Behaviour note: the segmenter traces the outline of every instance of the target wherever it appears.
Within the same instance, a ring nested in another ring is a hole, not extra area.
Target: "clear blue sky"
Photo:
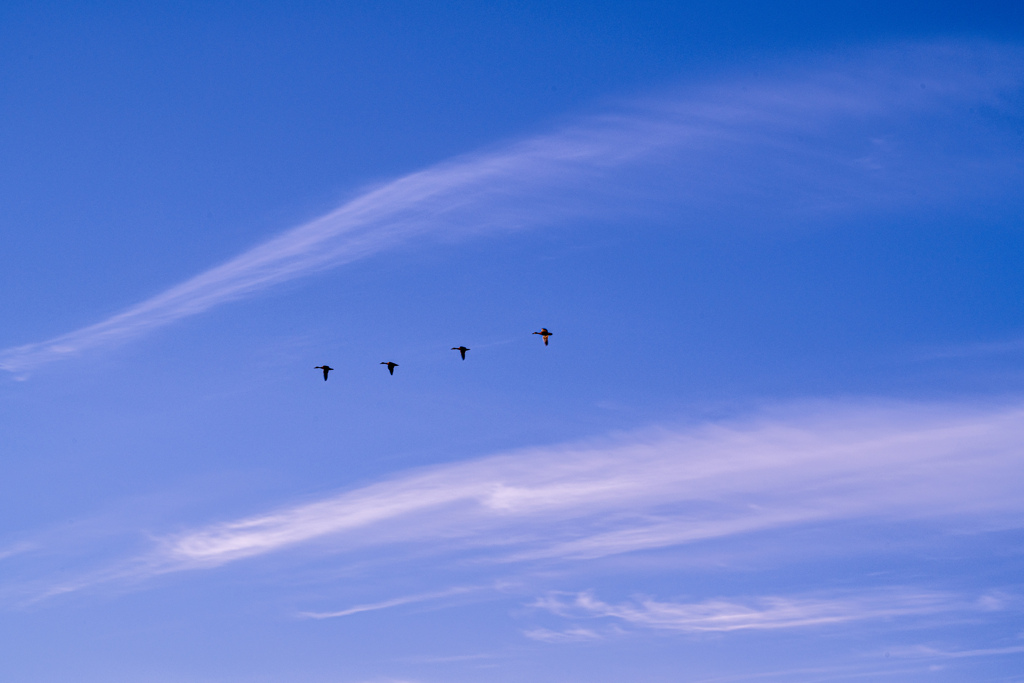
[[[1024,6],[1014,3],[389,3],[367,8],[326,3],[6,3],[0,18],[0,680],[48,683],[345,683],[846,681],[1024,681]],[[552,330],[549,347],[532,331]]]

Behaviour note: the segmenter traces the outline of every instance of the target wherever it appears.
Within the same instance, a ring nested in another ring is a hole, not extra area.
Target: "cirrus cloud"
[[[50,586],[50,595],[112,580],[138,579],[188,570],[210,569],[263,556],[299,550],[371,562],[380,549],[389,549],[389,562],[399,561],[404,554],[422,564],[428,556],[494,567],[541,562],[573,562],[797,526],[855,519],[889,522],[945,519],[961,528],[1024,527],[1024,504],[1018,484],[1024,474],[1024,405],[978,407],[884,403],[818,403],[771,410],[756,416],[679,428],[650,430],[582,443],[537,448],[404,472],[376,483],[313,501],[155,537],[151,551],[103,570]]]
[[[740,214],[762,225],[773,216],[783,225],[868,211],[906,211],[932,206],[955,206],[986,196],[1012,196],[1021,181],[1019,127],[1021,114],[1014,98],[1021,88],[1024,59],[1016,48],[987,44],[934,44],[896,46],[837,55],[812,67],[779,69],[779,75],[758,80],[740,79],[637,100],[550,132],[452,159],[369,189],[329,213],[299,226],[102,321],[53,338],[0,351],[0,368],[21,376],[39,366],[86,351],[128,341],[172,323],[291,280],[339,266],[422,239],[448,240],[570,223],[661,218],[686,227],[729,224]],[[919,135],[923,121],[930,121],[930,136]]]

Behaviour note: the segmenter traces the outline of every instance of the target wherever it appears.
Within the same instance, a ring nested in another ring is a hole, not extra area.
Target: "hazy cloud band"
[[[370,561],[386,547],[389,564],[413,556],[423,569],[426,556],[463,560],[496,568],[526,562],[572,562],[795,526],[855,519],[885,521],[953,520],[960,528],[1024,528],[1024,502],[1018,487],[1024,475],[1024,405],[982,408],[901,404],[821,404],[774,411],[757,417],[628,435],[611,440],[538,448],[412,471],[327,498],[157,537],[149,552],[80,579],[51,586],[50,594],[76,590],[93,584],[213,567],[305,546],[304,554],[341,554],[354,561]]]

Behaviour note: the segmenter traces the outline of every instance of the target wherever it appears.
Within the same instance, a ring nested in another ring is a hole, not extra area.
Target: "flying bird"
[[[465,360],[466,355],[466,351],[470,350],[470,349],[464,346],[459,346],[461,347],[452,347],[451,351],[452,350],[456,350],[459,351],[463,360]]]
[[[320,366],[315,366],[315,369],[323,369],[324,382],[328,379],[328,375],[330,371],[334,369],[329,366],[325,364],[326,365]]]
[[[547,346],[549,337],[553,334],[546,328],[542,327],[542,329],[538,332],[533,332],[533,334],[540,335],[542,336],[545,346]]]
[[[387,365],[390,374],[393,375],[394,369],[394,368],[398,366],[398,364],[393,362],[382,362],[379,364]]]

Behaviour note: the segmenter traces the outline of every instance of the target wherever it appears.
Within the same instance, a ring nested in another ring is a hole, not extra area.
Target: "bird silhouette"
[[[465,360],[466,355],[466,351],[470,350],[470,349],[464,346],[459,346],[461,347],[452,347],[451,351],[452,350],[456,350],[459,351],[463,360]]]
[[[533,332],[533,334],[540,335],[542,336],[545,346],[547,346],[549,337],[553,335],[547,328],[543,327],[539,332]]]
[[[322,366],[315,366],[315,369],[322,369],[325,382],[328,378],[328,373],[334,369],[326,364]]]
[[[382,362],[379,364],[387,365],[390,374],[393,375],[394,369],[394,368],[398,366],[398,364],[393,362]]]

